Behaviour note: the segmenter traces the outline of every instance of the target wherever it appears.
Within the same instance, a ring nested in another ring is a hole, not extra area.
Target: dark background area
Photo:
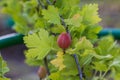
[[[17,45],[2,49],[3,50],[0,50],[3,57],[7,62],[10,69],[10,72],[7,73],[7,76],[11,78],[13,79],[11,80],[38,80],[38,78],[36,74],[38,67],[31,67],[24,63],[24,58],[25,60],[24,54],[24,50],[27,48],[22,44],[18,45]],[[81,3],[82,5],[88,3],[98,3],[99,5],[99,11],[100,17],[102,18],[102,22],[101,20],[100,25],[104,27],[105,28],[120,28],[120,0],[81,0]],[[0,36],[2,36],[10,33],[14,33],[15,31],[10,28],[11,27],[7,25],[6,21],[8,20],[8,16],[1,14],[0,15]]]

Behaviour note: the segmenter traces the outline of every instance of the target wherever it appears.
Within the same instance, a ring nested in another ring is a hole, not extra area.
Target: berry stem
[[[79,62],[78,58],[76,54],[73,54],[73,56],[77,65],[78,70],[79,74],[79,76],[80,80],[82,80],[82,72]]]
[[[45,57],[44,60],[45,66],[47,70],[48,75],[50,75],[50,73],[48,65],[47,57]]]
[[[65,49],[63,49],[63,53],[65,54]]]

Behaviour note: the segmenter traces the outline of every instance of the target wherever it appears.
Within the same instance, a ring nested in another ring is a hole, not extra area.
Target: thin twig
[[[68,28],[68,27],[65,22],[63,18],[61,17],[63,16],[60,16],[60,20],[61,20],[63,26],[65,27],[67,33],[68,31],[69,33]]]
[[[38,4],[37,5],[36,10],[39,17],[40,15],[40,8],[41,6],[44,10],[45,8],[45,7],[41,1],[42,0],[36,0]]]
[[[47,70],[48,75],[50,75],[50,73],[48,65],[47,57],[45,57],[44,60],[45,66]]]
[[[50,5],[51,5],[53,4],[49,1],[51,0],[46,0],[46,2]]]
[[[93,77],[96,76],[97,72],[96,69],[93,74]]]
[[[38,4],[38,6],[41,6],[44,10],[46,8],[42,2],[40,1],[42,0],[37,0]]]
[[[103,74],[102,77],[103,79],[105,77],[107,73],[110,69],[109,67]]]
[[[54,5],[56,2],[56,0],[52,1],[54,2],[52,4],[50,0],[46,0],[46,2],[50,5]]]
[[[80,80],[82,80],[82,72],[79,62],[78,58],[76,54],[73,54],[73,56],[77,65],[78,70],[79,74],[79,76]]]

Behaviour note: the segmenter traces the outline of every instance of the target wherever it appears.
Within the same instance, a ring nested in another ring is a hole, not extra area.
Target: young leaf
[[[25,55],[26,59],[25,62],[31,66],[39,66],[44,64],[44,61],[42,60],[37,59],[29,58],[29,55]]]
[[[85,66],[84,66],[82,70],[85,76],[88,76],[84,78],[86,79],[84,80],[94,80],[92,79],[91,79],[93,75],[93,67],[92,69],[91,65],[87,65]]]
[[[45,26],[45,20],[42,18],[38,18],[36,22],[35,23],[35,27],[34,25],[35,29],[40,28],[44,28]]]
[[[64,62],[63,62],[66,67],[61,71],[62,75],[67,76],[71,76],[69,75],[75,76],[79,73],[78,72],[77,66],[73,57],[73,56],[66,54],[64,56]]]
[[[103,55],[110,54],[111,52],[110,51],[114,48],[116,43],[114,45],[114,40],[112,36],[109,36],[101,38],[98,42],[98,45],[95,49],[97,53]]]
[[[33,58],[34,59],[35,58],[41,60],[45,59],[44,58],[49,52],[52,48],[53,46],[54,37],[53,36],[49,36],[48,32],[46,30],[42,29],[41,28],[37,35],[36,33],[35,33],[31,35],[30,33],[29,35],[24,37],[24,41],[27,47],[29,48],[26,54],[27,57],[29,58]]]
[[[82,16],[81,18],[80,14],[75,14],[72,18],[68,19],[65,20],[66,24],[71,25],[76,27],[80,27],[80,25],[82,21]]]
[[[17,21],[15,25],[14,23],[13,29],[15,29],[18,33],[23,34],[28,34],[28,33],[30,29],[29,27],[21,25],[22,24],[18,24]]]
[[[60,19],[58,9],[53,6],[48,6],[48,9],[46,10],[42,10],[42,14],[44,17],[44,19],[48,20],[49,23],[58,24],[60,24]]]
[[[0,80],[11,80],[9,79],[4,77],[4,74],[8,72],[9,70],[9,68],[8,68],[6,63],[1,56],[0,54]]]
[[[120,78],[120,73],[117,73],[115,76],[115,80],[119,80]]]
[[[0,80],[12,80],[8,78],[1,78],[0,76]]]
[[[56,6],[59,8],[60,14],[64,15],[65,17],[68,16],[71,12],[71,10],[70,9],[76,6],[78,7],[78,6],[80,2],[80,0],[56,0]]]
[[[92,25],[95,24],[96,24],[102,20],[99,18],[98,11],[98,4],[87,4],[89,5],[85,5],[82,9],[81,14],[82,17],[83,15],[83,23]]]
[[[76,50],[85,49],[93,49],[93,47],[92,43],[88,40],[87,41],[86,37],[82,37],[79,41],[80,42],[77,42],[75,46],[76,48],[75,47]]]
[[[81,66],[85,66],[91,63],[92,61],[93,55],[90,54],[96,53],[92,50],[85,50],[83,54],[81,55],[80,62]]]
[[[51,63],[52,64],[56,67],[58,67],[60,71],[65,68],[65,65],[63,63],[64,59],[63,58],[63,52],[57,52],[57,58],[52,60]]]
[[[108,68],[106,64],[101,62],[95,62],[92,64],[94,64],[93,68],[96,70],[101,71],[106,71]]]
[[[83,35],[84,35],[89,39],[94,40],[98,38],[98,34],[102,29],[102,27],[98,25],[89,25],[91,26],[87,26],[87,27],[83,33]]]
[[[85,49],[92,50],[93,48],[93,44],[87,39],[85,38],[87,37],[84,37],[80,38],[79,42],[77,39],[77,42],[75,44],[75,48],[73,49],[69,49],[68,48],[67,53],[71,54],[75,53],[79,53],[80,50],[87,50]]]
[[[22,7],[19,1],[15,0],[6,1],[2,0],[3,3],[4,1],[4,4],[8,5],[6,6],[5,6],[2,8],[2,12],[5,13],[12,15],[17,14],[19,14],[21,11]]]
[[[55,73],[51,73],[49,77],[51,80],[63,80],[62,76],[61,76],[60,72],[53,72]]]
[[[53,33],[60,33],[65,32],[65,30],[64,26],[60,25],[56,25],[52,27],[51,30]]]
[[[120,72],[120,57],[119,56],[115,58],[114,59],[112,62],[113,63],[110,63],[109,67],[112,68],[116,68],[114,69],[118,72]]]

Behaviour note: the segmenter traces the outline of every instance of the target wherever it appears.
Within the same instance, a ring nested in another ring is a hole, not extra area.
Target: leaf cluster
[[[3,59],[1,55],[0,56],[0,80],[10,80],[10,79],[5,77],[4,75],[9,71],[9,68],[8,68],[6,63]]]
[[[1,5],[2,4],[4,3],[8,6],[3,6],[2,11],[4,13],[11,15],[11,16],[15,22],[14,27],[15,30],[19,33],[21,33],[25,35],[24,39],[24,43],[25,43],[28,49],[28,50],[25,51],[26,61],[29,65],[39,66],[41,65],[45,65],[44,60],[46,57],[48,60],[48,66],[50,69],[51,74],[47,77],[48,79],[55,80],[79,80],[79,78],[78,74],[79,74],[76,63],[74,59],[73,54],[76,54],[79,59],[79,63],[81,67],[83,74],[83,80],[106,80],[111,77],[115,79],[115,80],[119,80],[120,74],[120,45],[118,45],[116,40],[115,42],[112,36],[102,37],[104,38],[98,38],[97,34],[101,31],[102,27],[98,24],[101,20],[98,13],[98,4],[89,4],[83,5],[81,8],[79,5],[79,0],[8,0],[10,1],[5,0],[7,1],[2,1]],[[58,35],[63,32],[69,32],[71,36],[72,40],[71,46],[67,49],[66,48],[65,53],[64,55],[63,50],[58,47],[57,43],[57,39]],[[110,72],[109,74],[107,73]]]

